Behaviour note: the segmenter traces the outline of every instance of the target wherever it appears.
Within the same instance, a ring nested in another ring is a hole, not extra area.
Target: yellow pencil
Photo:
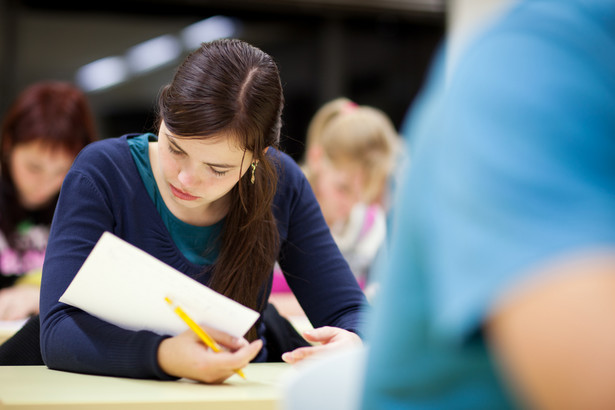
[[[189,327],[192,330],[196,333],[205,344],[215,352],[220,352],[221,350],[217,343],[193,320],[177,305],[173,303],[173,302],[169,297],[165,297],[165,301],[172,307],[174,311]],[[240,376],[245,379],[247,379],[241,369],[235,369],[234,371]]]

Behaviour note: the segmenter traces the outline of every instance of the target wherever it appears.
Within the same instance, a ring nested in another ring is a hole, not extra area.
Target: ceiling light
[[[118,56],[113,56],[100,59],[83,66],[77,71],[76,78],[77,84],[85,91],[96,91],[108,88],[124,81],[127,79],[127,70],[125,62],[123,58]]]
[[[186,27],[181,33],[182,40],[186,49],[193,50],[200,47],[201,43],[210,41],[221,38],[233,37],[238,30],[238,25],[236,21],[230,18],[223,16],[214,16],[198,22]]]
[[[180,56],[182,49],[180,42],[174,35],[166,34],[149,40],[132,47],[126,53],[126,57],[128,66],[132,72],[137,73],[146,72],[175,61]]]

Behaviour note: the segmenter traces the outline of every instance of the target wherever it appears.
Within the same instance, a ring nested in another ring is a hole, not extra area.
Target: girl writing
[[[307,181],[293,159],[276,149],[280,135],[283,94],[277,65],[269,55],[241,40],[219,40],[205,44],[189,55],[179,67],[171,83],[162,90],[159,99],[159,134],[129,135],[97,142],[80,153],[62,188],[45,261],[41,299],[41,346],[43,358],[48,367],[72,371],[129,377],[168,379],[183,377],[210,383],[221,382],[251,361],[279,360],[271,355],[266,316],[261,318],[242,340],[212,329],[206,329],[227,351],[220,353],[211,352],[190,329],[176,336],[131,331],[114,326],[58,300],[103,232],[109,231],[213,289],[257,311],[264,312],[271,287],[273,267],[277,260],[315,329],[304,335],[315,346],[303,346],[285,353],[283,359],[292,363],[319,352],[360,343],[361,312],[366,300],[334,242]]]

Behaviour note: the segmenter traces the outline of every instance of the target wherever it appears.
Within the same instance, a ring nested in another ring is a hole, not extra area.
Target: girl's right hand
[[[262,340],[258,339],[249,344],[245,338],[239,339],[215,329],[205,328],[208,334],[223,348],[222,352],[216,353],[205,345],[193,331],[189,329],[179,335],[163,340],[159,346],[157,355],[159,364],[162,370],[171,376],[187,378],[211,384],[221,383],[234,374],[234,370],[244,368],[258,353],[262,347]]]

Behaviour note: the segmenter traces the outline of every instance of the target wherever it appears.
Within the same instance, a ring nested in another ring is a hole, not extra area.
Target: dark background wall
[[[234,36],[256,45],[274,57],[279,64],[286,97],[282,146],[297,159],[302,155],[305,132],[310,118],[322,103],[339,96],[347,96],[358,103],[378,107],[389,115],[397,127],[401,125],[406,111],[420,89],[433,54],[442,40],[445,28],[444,1],[432,0],[168,0],[94,0],[81,2],[37,0],[0,0],[0,113],[4,112],[19,90],[32,82],[49,79],[74,81],[78,67],[103,57],[121,55],[134,45],[163,34],[176,34],[188,25],[215,15],[231,17],[240,25]],[[127,132],[153,131],[155,118],[154,107],[158,90],[171,79],[175,66],[183,59],[184,53],[173,63],[108,89],[89,93],[101,137],[115,137]]]

